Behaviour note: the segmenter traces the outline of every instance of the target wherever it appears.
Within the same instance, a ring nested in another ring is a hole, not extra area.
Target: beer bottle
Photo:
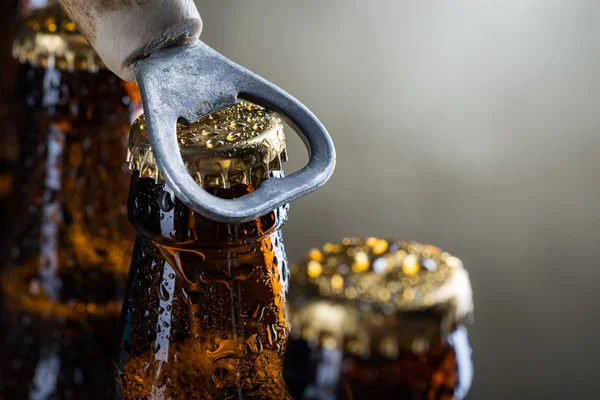
[[[134,233],[126,219],[126,202],[129,177],[125,163],[127,136],[134,108],[129,93],[131,86],[124,86],[116,76],[104,69],[98,57],[57,5],[33,10],[26,16],[15,43],[15,53],[21,64],[17,80],[18,99],[24,119],[16,191],[18,229],[9,246],[9,259],[1,269],[2,305],[2,356],[0,360],[0,399],[104,399],[111,351],[116,332],[133,243]]]
[[[291,336],[285,363],[285,377],[291,394],[298,400],[357,400],[376,399],[447,400],[463,398],[469,389],[472,377],[472,367],[465,323],[472,311],[472,295],[468,276],[460,260],[435,247],[412,242],[396,242],[373,238],[363,239],[346,239],[340,244],[329,243],[310,252],[305,263],[291,268],[290,310]]]
[[[19,6],[19,0],[0,0],[0,62],[2,66],[0,70],[0,221],[4,221],[0,229],[0,238],[4,239],[7,230],[10,225],[7,220],[10,216],[8,205],[9,197],[13,189],[13,175],[14,165],[18,157],[17,132],[18,122],[14,85],[17,63],[12,56],[12,47]],[[3,256],[4,243],[0,243],[0,257]]]
[[[128,203],[129,219],[138,233],[123,311],[120,351],[116,357],[110,399],[204,399],[289,399],[282,376],[283,360],[288,334],[288,325],[285,309],[288,269],[280,230],[287,217],[287,205],[250,222],[238,224],[219,223],[206,218],[190,209],[172,194],[168,186],[164,184],[151,152],[144,119],[140,118],[132,127],[129,151],[130,168],[134,170]],[[203,188],[218,197],[228,199],[239,198],[253,191],[262,180],[281,175],[281,165],[286,153],[281,121],[271,113],[250,103],[241,103],[212,114],[194,123],[178,125],[178,139],[182,156],[189,172]]]

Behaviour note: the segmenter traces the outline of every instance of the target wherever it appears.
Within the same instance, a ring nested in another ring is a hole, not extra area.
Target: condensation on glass
[[[472,295],[468,275],[459,259],[433,246],[410,242],[396,242],[371,237],[367,239],[349,238],[339,243],[327,243],[322,248],[311,250],[303,264],[292,266],[289,308],[292,331],[285,363],[285,377],[291,394],[298,400],[361,400],[378,399],[443,400],[462,399],[470,387],[472,376],[471,352],[465,326],[472,312]]]
[[[148,140],[144,118],[140,118],[132,128],[128,161],[134,173],[129,196],[129,217],[138,234],[132,264],[127,297],[123,311],[120,352],[114,361],[111,398],[128,399],[289,399],[282,376],[283,362],[289,328],[285,310],[288,275],[288,267],[280,230],[287,217],[287,206],[279,208],[253,221],[240,224],[225,224],[210,220],[194,212],[173,196],[158,173]],[[239,198],[252,191],[265,179],[282,175],[281,165],[286,156],[282,124],[272,113],[249,103],[242,103],[212,114],[194,123],[178,125],[178,139],[182,156],[190,173],[203,188],[216,196],[228,199]]]
[[[13,47],[14,55],[20,63],[16,84],[18,102],[22,117],[19,158],[15,172],[13,215],[15,222],[10,236],[8,260],[1,267],[2,309],[2,356],[0,360],[0,399],[104,399],[108,368],[135,235],[126,218],[126,199],[130,176],[125,163],[127,136],[131,120],[139,113],[139,107],[133,100],[137,95],[135,86],[125,84],[105,69],[97,56],[56,4],[49,7],[31,7],[22,22]],[[40,6],[38,1],[29,6]]]

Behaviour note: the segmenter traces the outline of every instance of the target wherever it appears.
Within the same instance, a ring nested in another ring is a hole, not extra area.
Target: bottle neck
[[[417,399],[440,398],[458,400],[465,397],[470,387],[473,375],[471,352],[465,327],[460,327],[447,336],[447,340],[424,349],[420,337],[414,337],[414,349],[399,349],[394,357],[387,357],[380,354],[390,344],[383,342],[381,352],[376,349],[371,355],[356,355],[343,350],[337,344],[310,342],[301,339],[290,340],[286,357],[285,374],[289,390],[295,398],[302,398],[308,393],[321,393],[335,398],[346,399],[380,398]],[[324,335],[325,341],[331,341],[331,336]],[[352,343],[352,339],[347,339],[347,343]]]
[[[133,175],[128,204],[130,222],[140,234],[149,238],[158,244],[186,248],[213,247],[221,247],[247,243],[258,242],[263,238],[280,229],[287,220],[288,209],[287,205],[252,221],[240,224],[229,224],[217,222],[204,217],[190,209],[178,200],[174,199],[166,185],[155,183],[153,179],[147,178],[140,178],[137,172]],[[228,189],[216,188],[208,188],[207,192],[224,199],[232,199],[239,198],[253,191],[259,182],[248,185],[235,185]],[[282,172],[271,172],[276,176],[281,176]]]
[[[205,398],[241,398],[288,399],[281,374],[289,327],[285,310],[288,270],[280,229],[285,219],[287,208],[280,209],[250,223],[238,225],[220,224],[197,215],[167,193],[165,186],[150,179],[133,177],[129,203],[130,219],[138,231],[138,240],[133,260],[125,311],[125,325],[122,338],[122,352],[117,360],[117,379],[112,390],[124,399],[136,393],[137,398],[148,398],[159,391],[166,398],[197,398],[201,392],[208,394]],[[237,186],[232,189],[212,191],[223,197],[236,197],[248,192],[253,187]]]

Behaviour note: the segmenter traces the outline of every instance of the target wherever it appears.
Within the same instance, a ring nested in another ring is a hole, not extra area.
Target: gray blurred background
[[[600,148],[600,2],[568,0],[437,1],[427,0],[251,0],[198,0],[205,25],[202,39],[229,57],[293,93],[321,118],[337,143],[338,167],[330,183],[318,192],[294,203],[285,234],[290,261],[298,261],[308,248],[349,236],[377,236],[433,243],[462,258],[470,272],[475,290],[476,318],[471,332],[477,373],[469,399],[596,399],[600,390],[600,296],[599,248],[600,230],[600,160],[597,155]],[[288,133],[291,160],[287,170],[300,168],[307,159],[301,141]]]

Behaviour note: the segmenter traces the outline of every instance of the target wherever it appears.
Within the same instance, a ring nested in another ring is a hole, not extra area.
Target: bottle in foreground
[[[16,229],[9,244],[9,258],[2,268],[2,356],[0,360],[0,399],[103,399],[108,369],[133,246],[134,233],[127,220],[125,203],[130,176],[123,161],[126,154],[126,139],[133,109],[128,90],[116,76],[103,69],[101,62],[57,5],[33,10],[26,16],[15,43],[15,54],[21,63],[16,83],[21,111],[24,117],[14,197]]]
[[[292,332],[285,363],[285,376],[290,392],[296,400],[357,400],[378,399],[443,400],[462,399],[470,387],[472,376],[471,350],[469,346],[465,324],[472,312],[472,295],[468,275],[459,259],[432,246],[411,242],[392,242],[374,238],[362,239],[346,239],[340,244],[329,243],[310,252],[304,265],[291,267],[291,288],[289,306]]]
[[[283,360],[288,334],[288,324],[285,312],[288,269],[280,230],[287,217],[287,206],[279,208],[253,221],[236,225],[214,222],[194,212],[172,195],[157,172],[142,116],[133,126],[130,137],[130,168],[134,170],[129,199],[129,217],[138,234],[123,311],[122,342],[114,363],[113,381],[110,388],[110,398],[131,400],[154,399],[188,400],[199,399],[289,399],[282,376]],[[254,190],[260,182],[273,176],[281,176],[281,163],[286,154],[281,122],[271,113],[247,102],[211,114],[192,125],[178,125],[178,137],[182,156],[190,173],[203,188],[216,196],[228,199],[239,198]]]

